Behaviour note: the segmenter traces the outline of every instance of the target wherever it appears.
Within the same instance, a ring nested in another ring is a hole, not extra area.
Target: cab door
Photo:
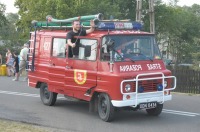
[[[86,91],[89,89],[94,88],[97,84],[97,44],[98,44],[96,39],[89,39],[84,38],[80,39],[79,53],[78,56],[74,57],[69,57],[67,58],[65,74],[65,84],[66,88],[68,91],[68,95],[73,96],[77,98],[84,99],[86,98]],[[73,92],[73,93],[71,92],[72,90]]]
[[[52,48],[49,63],[49,88],[53,90],[50,91],[55,91],[55,92],[63,94],[64,92],[64,79],[65,75],[66,57],[66,39],[64,38],[52,38]]]

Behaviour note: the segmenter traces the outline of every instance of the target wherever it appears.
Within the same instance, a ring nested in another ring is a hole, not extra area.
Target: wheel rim
[[[101,101],[101,106],[100,104],[101,108],[101,113],[104,115],[106,115],[107,111],[107,106],[108,108],[107,102],[105,98],[102,98]]]
[[[44,90],[44,97],[47,99],[49,99],[50,95],[50,92],[49,92],[47,87],[45,87]]]

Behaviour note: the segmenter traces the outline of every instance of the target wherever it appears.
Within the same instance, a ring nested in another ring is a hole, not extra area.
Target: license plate
[[[143,103],[139,104],[139,108],[142,109],[147,109],[154,108],[158,105],[157,104],[156,102],[150,102],[146,103]]]

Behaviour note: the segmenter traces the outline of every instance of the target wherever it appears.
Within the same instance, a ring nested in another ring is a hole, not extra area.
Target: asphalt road
[[[164,109],[161,115],[157,117],[148,116],[145,111],[120,111],[116,113],[116,116],[114,121],[110,123],[104,122],[100,119],[96,113],[88,113],[88,103],[84,102],[76,102],[68,101],[61,95],[58,96],[59,98],[54,106],[44,106],[40,100],[39,93],[39,89],[36,89],[28,87],[26,82],[21,81],[17,82],[13,82],[12,78],[0,76],[0,118],[23,122],[40,125],[51,128],[56,129],[56,132],[62,131],[63,132],[117,132],[178,132],[176,131],[185,132],[200,132],[200,96],[193,96],[185,94],[173,94],[173,100],[165,103],[164,105]]]

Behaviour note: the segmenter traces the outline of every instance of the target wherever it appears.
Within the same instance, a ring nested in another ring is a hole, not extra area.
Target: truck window
[[[155,39],[153,35],[138,36],[126,35],[120,36],[114,35],[112,36],[107,36],[103,37],[102,41],[101,52],[101,60],[104,61],[109,61],[110,59],[114,61],[128,61],[132,60],[136,61],[141,60],[146,60],[161,59],[161,57],[160,52],[156,43],[155,44]],[[107,45],[108,39],[114,41],[114,45],[111,50]]]
[[[62,38],[54,38],[53,41],[53,43],[52,56],[56,57],[65,58],[66,56],[66,39]]]
[[[110,59],[110,51],[108,47],[107,46],[106,42],[108,38],[109,37],[105,37],[102,39],[101,52],[101,60],[104,61],[109,61]]]
[[[80,41],[79,48],[79,52],[78,56],[71,57],[72,59],[87,60],[92,60],[92,61],[96,60],[97,48],[97,40],[91,39],[80,39],[79,43]],[[70,55],[69,56],[70,58]]]

